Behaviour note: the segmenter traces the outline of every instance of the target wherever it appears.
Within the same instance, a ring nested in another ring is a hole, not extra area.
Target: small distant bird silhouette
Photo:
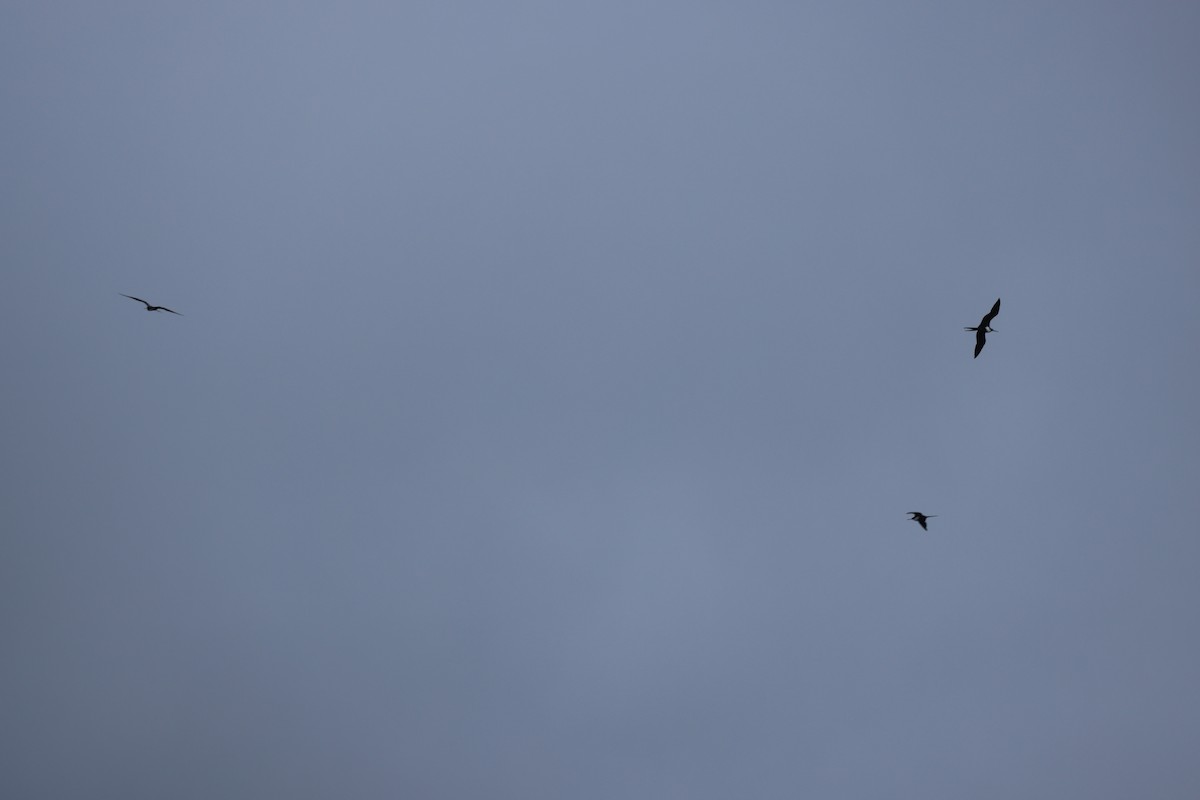
[[[997,315],[1000,309],[1000,299],[998,298],[992,308],[982,319],[978,327],[965,327],[964,330],[976,332],[976,344],[974,352],[974,357],[978,357],[986,342],[986,333],[995,331],[990,325],[991,320]]]
[[[121,293],[121,296],[124,296],[142,303],[146,306],[146,311],[165,311],[182,316],[182,314],[164,306],[156,306],[151,304],[143,299]]]
[[[910,521],[915,521],[925,530],[927,530],[927,519],[938,516],[939,515],[927,515],[920,512],[908,512],[911,516]]]

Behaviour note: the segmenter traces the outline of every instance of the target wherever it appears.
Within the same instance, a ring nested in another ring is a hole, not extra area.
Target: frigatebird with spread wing
[[[991,320],[997,315],[1000,309],[1000,299],[998,298],[992,308],[982,319],[978,327],[965,327],[964,330],[976,332],[976,343],[974,353],[974,357],[978,357],[986,342],[986,333],[995,331],[990,325]]]
[[[122,296],[135,300],[144,304],[147,311],[165,311],[182,316],[182,314],[164,306],[159,306],[153,305],[143,299],[128,295],[122,294]]]
[[[927,530],[927,520],[938,515],[927,515],[920,512],[914,512],[908,512],[911,516],[910,521],[915,521],[925,530]]]

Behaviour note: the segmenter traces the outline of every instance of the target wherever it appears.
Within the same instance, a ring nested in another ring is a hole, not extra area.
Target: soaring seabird
[[[141,302],[145,305],[147,311],[166,311],[174,314],[181,315],[180,313],[164,306],[155,306],[144,300],[133,296],[121,294],[123,296]]]
[[[911,521],[915,521],[925,530],[927,530],[927,519],[928,519],[939,515],[927,515],[920,512],[912,512],[908,512],[911,516]]]
[[[998,314],[1000,307],[1000,299],[998,298],[992,308],[982,319],[978,327],[965,327],[964,330],[976,332],[976,344],[974,352],[974,357],[978,357],[986,342],[986,333],[995,331],[990,325],[991,320]]]

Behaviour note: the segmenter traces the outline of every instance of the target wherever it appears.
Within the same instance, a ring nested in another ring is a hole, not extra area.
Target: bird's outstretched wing
[[[988,314],[984,316],[981,322],[981,327],[987,327],[995,316],[999,313],[1001,300],[998,298]]]
[[[137,300],[135,301],[141,302],[148,307],[151,305],[148,302],[140,298],[120,293],[122,297],[123,296],[128,297],[126,298]]]
[[[922,518],[915,519],[924,530],[928,530],[927,529],[926,519]]]
[[[170,312],[171,313],[183,316],[180,313],[166,307],[162,306],[158,306],[157,309]]]
[[[986,342],[986,332],[983,326],[981,325],[976,332],[976,343],[974,351],[974,357],[978,357]]]

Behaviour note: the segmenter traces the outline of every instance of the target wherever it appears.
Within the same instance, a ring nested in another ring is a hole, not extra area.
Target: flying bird
[[[986,342],[986,333],[995,331],[990,325],[991,320],[998,314],[1000,307],[1000,299],[998,298],[992,308],[982,319],[978,327],[965,327],[963,330],[976,332],[976,343],[974,353],[974,357],[978,357]]]
[[[182,314],[164,306],[155,306],[144,300],[133,296],[121,294],[121,296],[124,296],[142,303],[146,306],[146,311],[165,311],[182,316]]]
[[[920,512],[908,512],[911,516],[910,521],[915,521],[925,530],[927,530],[927,519],[928,519],[939,515],[927,515]]]

